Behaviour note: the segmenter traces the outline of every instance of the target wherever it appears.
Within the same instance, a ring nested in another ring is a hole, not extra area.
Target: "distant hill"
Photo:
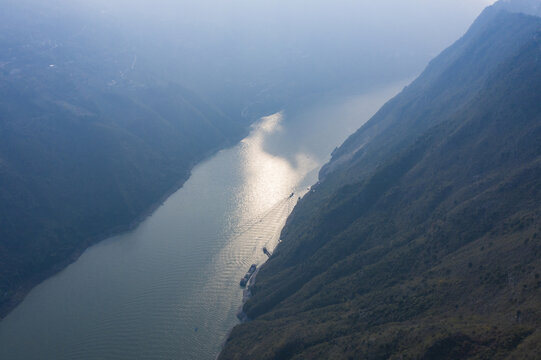
[[[541,16],[541,3],[537,0],[500,0],[495,6],[500,9],[504,9],[511,12],[520,13],[536,16]]]
[[[244,310],[251,321],[238,326],[232,331],[219,359],[537,359],[541,348],[541,18],[507,10],[499,4],[485,10],[465,36],[433,60],[421,76],[387,104],[370,120],[333,153],[332,161],[321,171],[319,183],[299,202],[282,233],[282,241],[268,262],[261,269]]]
[[[111,24],[87,23],[82,19],[63,18],[61,13],[39,14],[27,9],[6,6],[0,16],[0,153],[0,318],[16,303],[29,287],[69,263],[88,245],[116,231],[126,229],[147,213],[160,199],[179,187],[188,176],[192,166],[211,152],[239,140],[247,132],[248,120],[230,118],[181,85],[156,76],[153,70],[139,61],[127,42],[120,38]]]

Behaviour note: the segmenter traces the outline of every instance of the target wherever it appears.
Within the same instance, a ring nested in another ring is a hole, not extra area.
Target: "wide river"
[[[189,180],[133,231],[110,238],[86,250],[80,258],[61,272],[34,288],[19,306],[0,322],[0,360],[64,359],[215,359],[230,329],[238,323],[236,315],[243,296],[238,282],[252,263],[263,264],[267,256],[261,251],[264,246],[272,250],[278,242],[281,229],[297,200],[317,178],[317,172],[334,148],[359,127],[388,99],[399,91],[404,83],[400,83],[381,90],[319,104],[293,114],[280,113],[264,118],[254,126],[250,134],[235,147],[221,151],[195,167]]]

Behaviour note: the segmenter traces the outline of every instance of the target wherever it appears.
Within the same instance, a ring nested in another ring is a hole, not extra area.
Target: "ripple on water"
[[[264,119],[240,145],[220,152],[193,170],[191,178],[150,217],[132,232],[109,239],[91,248],[74,264],[34,289],[20,306],[0,323],[0,359],[20,360],[49,359],[61,360],[128,359],[162,360],[177,359],[205,359],[214,360],[227,333],[238,321],[235,315],[243,297],[238,282],[253,262],[260,265],[268,258],[261,252],[264,246],[272,250],[278,242],[282,226],[297,200],[289,195],[295,189],[304,189],[316,180],[316,170],[332,150],[348,133],[333,137],[332,131],[351,128],[338,124],[348,115],[331,107],[315,118],[316,111],[308,112],[305,118],[296,118],[290,128],[281,124],[283,117],[279,114]],[[319,140],[315,143],[300,143],[312,137],[300,137],[301,133],[320,131],[318,123],[326,124],[328,118],[333,118],[332,129],[324,126],[326,145]],[[383,101],[395,93],[401,84],[376,98],[367,96],[362,104],[371,106],[375,111]],[[360,126],[357,112],[352,112],[354,128]],[[289,153],[290,159],[279,157],[277,153]],[[265,151],[274,144],[275,155]],[[301,148],[311,151],[299,153]]]

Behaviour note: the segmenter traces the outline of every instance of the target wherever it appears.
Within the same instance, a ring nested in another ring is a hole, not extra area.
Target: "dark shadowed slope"
[[[28,287],[73,260],[86,246],[112,232],[125,229],[151,209],[157,201],[176,188],[186,179],[192,165],[210,152],[237,140],[244,134],[248,124],[227,117],[183,87],[155,76],[153,71],[140,62],[129,42],[123,40],[113,25],[64,16],[62,11],[41,14],[7,5],[0,17],[0,163],[0,317],[18,301]]]
[[[322,181],[299,203],[282,234],[283,241],[267,264],[259,271],[253,297],[243,308],[253,320],[234,329],[221,355],[221,359],[307,359],[311,358],[354,359],[535,359],[540,350],[541,292],[541,18],[509,13],[494,7],[486,10],[464,37],[434,60],[421,77],[388,104],[334,153],[333,161],[322,171]]]

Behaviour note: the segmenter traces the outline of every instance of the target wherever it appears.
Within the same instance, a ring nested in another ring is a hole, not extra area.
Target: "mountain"
[[[541,16],[541,3],[537,0],[500,0],[495,6],[502,9],[506,10],[510,12],[521,13],[529,15],[537,16]]]
[[[157,76],[153,69],[140,62],[130,43],[122,38],[110,22],[98,23],[81,18],[65,17],[62,9],[41,13],[41,9],[27,9],[18,6],[5,6],[0,18],[0,317],[15,305],[32,285],[60,269],[79,255],[84,248],[109,234],[129,228],[186,179],[193,165],[211,152],[239,140],[247,131],[249,121],[230,118],[182,85]]]
[[[477,5],[462,7],[449,0],[419,15],[415,6],[400,6],[400,20],[414,14],[419,21],[398,34],[386,25],[397,17],[388,4],[373,5],[349,1],[338,7],[324,1],[307,8],[303,3],[239,2],[234,4],[219,2],[162,1],[159,7],[150,2],[63,0],[3,0],[0,13],[0,319],[21,299],[30,287],[75,259],[88,245],[105,236],[131,227],[166,195],[180,186],[194,163],[213,151],[239,140],[247,131],[251,120],[284,109],[294,111],[323,100],[392,83],[418,72],[429,56],[447,41],[477,9]],[[444,23],[441,30],[416,41],[429,28]],[[383,17],[373,22],[374,13]]]
[[[271,258],[261,269],[243,310],[251,321],[239,325],[231,332],[219,359],[313,359],[535,359],[541,350],[541,259],[541,18],[508,9],[504,2],[486,9],[462,38],[432,61],[420,77],[387,104],[370,120],[333,153],[332,160],[321,171],[320,180],[296,206],[282,233],[282,240]]]

